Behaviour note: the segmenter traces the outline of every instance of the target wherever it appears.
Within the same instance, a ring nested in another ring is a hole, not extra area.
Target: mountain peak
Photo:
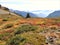
[[[51,18],[60,17],[60,10],[56,11],[55,11],[47,16],[49,18]]]

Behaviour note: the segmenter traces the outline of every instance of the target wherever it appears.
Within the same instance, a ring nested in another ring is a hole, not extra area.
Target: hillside
[[[54,12],[48,15],[47,18],[53,18],[60,17],[60,11],[54,11]]]
[[[24,18],[20,16],[19,16],[16,14],[11,12],[9,15],[9,11],[8,11],[1,9],[0,8],[1,13],[0,11],[0,45],[60,45],[60,18]]]
[[[23,18],[20,16],[18,16],[18,14],[13,13],[8,10],[6,10],[2,8],[0,8],[0,18],[3,18],[5,16],[5,17],[9,17],[9,16],[13,17],[14,16],[18,18]],[[4,8],[5,8],[5,7],[4,6]],[[12,14],[9,14],[10,13]],[[4,15],[4,16],[3,16],[3,15]]]

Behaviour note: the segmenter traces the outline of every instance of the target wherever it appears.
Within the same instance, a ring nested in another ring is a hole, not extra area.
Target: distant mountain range
[[[11,9],[10,11],[15,13],[21,16],[26,17],[27,13],[29,13],[31,17],[40,17],[40,19],[42,15],[44,18],[46,14],[42,13],[36,14],[29,12],[21,11],[17,10],[13,10]],[[48,14],[49,15],[45,18],[51,18],[60,17],[60,10],[56,11],[53,12]]]
[[[46,17],[48,18],[53,18],[60,17],[60,9],[59,11],[55,11],[51,13]]]
[[[33,13],[29,12],[21,11],[17,10],[13,10],[11,9],[10,11],[15,13],[21,16],[26,17],[27,13],[29,13],[31,17],[37,17],[37,15]]]
[[[22,11],[10,9],[10,11],[15,13],[21,16],[26,17],[27,13],[29,13],[31,17],[39,17],[40,18],[45,17],[49,14],[42,13],[42,12],[46,12],[44,11],[43,10],[41,11],[42,10],[38,11],[34,12],[36,11],[30,12]],[[45,13],[49,12],[50,11],[46,11],[47,12]]]

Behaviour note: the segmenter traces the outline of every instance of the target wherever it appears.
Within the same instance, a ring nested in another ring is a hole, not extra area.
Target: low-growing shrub
[[[58,29],[56,27],[52,27],[49,29],[56,30]]]
[[[0,34],[0,40],[8,40],[6,38],[11,34],[7,33],[3,33],[5,34]]]
[[[36,27],[32,25],[22,25],[22,26],[17,28],[15,32],[15,34],[19,34],[25,32],[33,31],[36,30],[37,27]]]
[[[11,38],[11,39],[7,41],[6,45],[18,45],[26,40],[24,39],[26,38],[23,38],[19,35],[17,35]]]
[[[7,20],[9,19],[5,18],[1,21],[9,21]]]
[[[0,40],[2,40],[3,36],[3,34],[0,34]]]
[[[5,29],[13,27],[13,24],[8,24],[4,26],[3,29]]]

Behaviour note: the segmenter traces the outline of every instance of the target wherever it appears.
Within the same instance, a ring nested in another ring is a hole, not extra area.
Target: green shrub
[[[0,34],[0,40],[6,40],[4,37],[11,35],[8,33],[3,33],[5,34]]]
[[[0,40],[2,40],[3,36],[3,34],[0,34]]]
[[[56,27],[52,27],[49,29],[56,30],[58,29]]]
[[[36,30],[36,27],[31,25],[22,25],[22,26],[17,28],[15,34],[19,34],[25,32],[33,31]]]
[[[11,38],[11,39],[7,41],[6,45],[18,45],[26,40],[24,39],[26,38],[23,38],[19,35],[17,35]]]
[[[13,27],[13,24],[8,24],[4,26],[3,29],[5,29]]]
[[[8,18],[5,18],[1,21],[8,21]]]

